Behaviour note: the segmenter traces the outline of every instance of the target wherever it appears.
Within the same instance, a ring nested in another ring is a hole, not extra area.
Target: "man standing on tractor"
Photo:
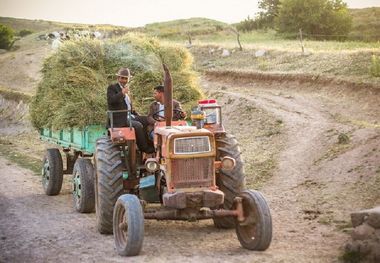
[[[148,153],[154,153],[154,147],[148,144],[148,141],[146,135],[146,128],[148,124],[148,120],[146,116],[140,116],[133,108],[132,102],[129,95],[129,87],[128,83],[130,79],[130,72],[128,68],[121,68],[116,75],[118,82],[109,86],[107,90],[107,103],[109,111],[126,110],[131,111],[131,122],[128,121],[128,112],[116,112],[112,114],[113,122],[113,127],[129,127],[129,122],[131,125],[135,130],[136,136],[136,142],[139,150]],[[110,126],[110,123],[107,124]]]
[[[163,120],[165,119],[164,112],[164,87],[163,85],[159,85],[155,87],[153,92],[153,96],[155,100],[150,106],[148,116],[148,121],[149,125],[148,129],[149,131],[153,130],[154,123],[158,120]],[[186,112],[183,111],[181,105],[177,100],[173,99],[173,120],[175,121],[186,118]]]

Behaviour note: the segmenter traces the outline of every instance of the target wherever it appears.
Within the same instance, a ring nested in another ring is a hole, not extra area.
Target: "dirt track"
[[[350,211],[380,202],[378,195],[369,187],[364,194],[357,186],[376,181],[379,177],[380,150],[379,107],[375,97],[357,96],[355,92],[346,97],[332,96],[326,89],[304,90],[295,83],[239,83],[226,80],[205,79],[203,84],[208,92],[219,96],[221,100],[234,100],[245,104],[227,105],[226,116],[243,114],[244,108],[248,105],[272,114],[283,123],[284,132],[270,137],[266,147],[280,149],[276,157],[276,167],[273,175],[261,188],[271,208],[274,226],[272,246],[265,252],[253,252],[242,249],[233,230],[218,230],[213,227],[212,220],[194,223],[146,221],[144,245],[141,255],[128,260],[134,262],[321,262],[336,262],[341,252],[341,248],[349,236],[342,231],[348,224]],[[60,196],[50,197],[44,195],[39,178],[1,158],[0,163],[0,211],[0,262],[44,262],[48,261],[69,262],[123,262],[127,260],[117,256],[114,249],[112,236],[102,236],[95,230],[95,214],[77,214],[71,206],[70,186],[68,179]],[[236,135],[243,142],[242,149],[245,160],[256,153],[253,141],[260,139],[250,134],[250,129],[226,119],[227,129],[239,131]],[[337,138],[340,133],[348,134],[351,139],[348,145],[337,145]],[[367,104],[363,110],[363,99]]]

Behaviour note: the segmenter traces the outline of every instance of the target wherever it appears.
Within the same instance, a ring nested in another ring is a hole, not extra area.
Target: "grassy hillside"
[[[183,19],[170,21],[166,22],[147,24],[144,29],[145,33],[159,37],[171,39],[180,39],[182,38],[187,39],[188,35],[195,36],[215,34],[222,32],[230,26],[225,23],[214,20],[203,18],[191,18],[189,19]]]
[[[34,32],[47,31],[54,30],[62,27],[63,23],[54,22],[50,21],[38,20],[23,19],[6,17],[0,17],[0,24],[2,24],[12,28],[15,32],[25,29],[30,30]]]
[[[124,27],[123,26],[105,25],[100,24],[96,25],[83,24],[69,23],[64,23],[51,21],[39,20],[33,20],[16,18],[4,17],[0,17],[0,23],[7,26],[11,28],[16,32],[23,30],[29,30],[36,33],[41,32],[39,33],[44,33],[53,31],[57,31],[73,29],[82,30],[91,30],[96,31],[94,30],[105,32],[112,32],[116,35],[123,34],[130,31],[134,31],[135,29]]]
[[[353,25],[352,30],[350,34],[350,38],[367,41],[376,40],[380,40],[380,7],[370,7],[372,8],[354,9],[350,9],[350,12],[353,18]]]

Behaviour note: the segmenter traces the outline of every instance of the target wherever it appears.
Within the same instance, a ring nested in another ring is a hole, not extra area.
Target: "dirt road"
[[[140,256],[128,259],[132,262],[335,262],[342,252],[341,248],[350,236],[343,230],[349,226],[349,214],[352,210],[364,208],[380,202],[376,189],[370,188],[380,177],[380,136],[378,106],[375,99],[368,97],[366,107],[362,107],[362,97],[353,96],[343,97],[334,97],[324,90],[304,90],[298,84],[297,89],[291,88],[294,83],[281,84],[269,83],[247,83],[225,80],[210,79],[203,79],[203,85],[208,93],[216,96],[224,104],[225,122],[228,130],[234,130],[241,144],[248,171],[252,170],[251,158],[264,148],[267,152],[275,152],[273,169],[259,190],[264,193],[271,208],[274,228],[272,245],[266,252],[252,252],[241,248],[233,230],[219,230],[214,228],[211,220],[193,223],[177,222],[146,221],[144,245]],[[39,178],[0,157],[0,262],[124,262],[128,260],[118,256],[114,248],[112,236],[102,236],[95,230],[95,214],[80,214],[75,212],[71,204],[70,185],[68,176],[60,195],[52,197],[44,195]],[[277,121],[282,128],[266,135],[258,134],[260,130],[272,129]],[[337,144],[339,134],[347,134],[351,140],[345,144]],[[238,122],[244,115],[249,119]],[[360,191],[364,185],[367,191]]]

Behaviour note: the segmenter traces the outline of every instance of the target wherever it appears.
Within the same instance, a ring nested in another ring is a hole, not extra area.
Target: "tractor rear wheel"
[[[232,208],[233,203],[236,196],[245,189],[245,178],[243,164],[239,147],[236,138],[232,135],[226,133],[216,137],[217,153],[217,160],[221,160],[223,157],[228,156],[234,158],[236,162],[236,166],[230,171],[225,170],[221,169],[219,173],[216,177],[216,183],[220,190],[225,194],[223,208],[228,210]],[[214,221],[214,225],[218,228],[231,228],[235,227],[235,219],[232,217],[218,217],[213,219]]]
[[[100,233],[105,234],[112,234],[113,229],[112,224],[113,212],[114,206],[118,198],[123,192],[123,177],[122,179],[123,164],[119,147],[114,145],[108,137],[101,137],[96,141],[95,166],[96,171],[95,184],[96,219],[97,228]]]
[[[144,216],[143,212],[142,207],[138,198],[134,195],[128,194],[124,194],[118,198],[115,207],[113,217],[113,227],[114,237],[116,249],[119,255],[124,256],[133,256],[138,255],[141,250],[143,242],[144,232]]]
[[[62,187],[63,177],[63,164],[61,155],[59,150],[55,148],[50,148],[52,149],[47,149],[45,155],[43,159],[42,178],[42,183],[44,191],[48,195],[58,195]]]
[[[236,222],[236,230],[237,236],[242,246],[247,249],[252,250],[264,251],[268,248],[271,242],[272,238],[272,223],[270,211],[265,199],[261,193],[257,191],[251,190],[247,190],[242,192],[239,196],[242,197],[243,211],[245,219],[243,222]]]
[[[95,205],[94,180],[94,170],[90,159],[85,159],[81,158],[76,160],[73,170],[73,200],[74,206],[77,211],[81,213],[89,213],[94,211]]]

